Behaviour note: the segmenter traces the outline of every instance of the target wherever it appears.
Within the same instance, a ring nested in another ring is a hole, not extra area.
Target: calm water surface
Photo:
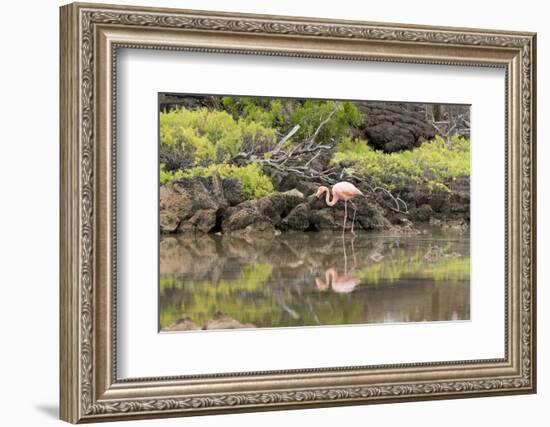
[[[344,240],[340,232],[289,232],[273,237],[246,237],[212,235],[194,236],[162,236],[160,243],[160,328],[166,328],[178,320],[186,318],[199,328],[221,313],[241,323],[261,327],[301,326],[404,322],[467,320],[470,315],[470,248],[468,235],[426,229],[418,236],[391,236],[362,232],[353,239],[348,234]]]

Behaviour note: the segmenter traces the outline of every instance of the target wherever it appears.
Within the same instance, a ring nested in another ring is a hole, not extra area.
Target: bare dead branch
[[[315,159],[319,157],[319,156],[322,152],[322,150],[318,150],[317,153],[316,153],[305,163],[305,167],[309,167],[309,166]]]
[[[300,128],[300,124],[298,124],[294,126],[292,130],[279,141],[277,145],[273,151],[273,153],[278,153],[281,149],[285,142],[289,140]]]
[[[316,139],[318,135],[321,130],[326,124],[330,122],[330,121],[334,115],[339,109],[340,108],[339,103],[336,103],[334,108],[332,111],[325,120],[323,120],[317,128],[310,140],[311,143],[315,142]]]
[[[377,186],[373,190],[373,192],[380,191],[382,191],[387,195],[395,202],[396,206],[396,208],[390,208],[394,211],[400,213],[408,214],[408,207],[406,203],[400,198],[393,195],[390,191],[385,188]],[[400,201],[403,206],[404,206],[405,210],[403,211],[401,210]]]
[[[464,113],[458,114],[453,110],[443,113],[443,120],[436,120],[433,111],[429,113],[430,119],[429,118],[430,123],[439,135],[445,139],[447,145],[449,147],[452,136],[458,133],[463,134],[469,133],[470,127],[469,115]],[[428,112],[426,109],[426,117],[428,120]]]

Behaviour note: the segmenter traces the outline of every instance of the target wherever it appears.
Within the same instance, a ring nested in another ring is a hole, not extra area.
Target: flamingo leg
[[[352,253],[354,262],[354,266],[355,268],[357,263],[356,256],[354,246],[355,235],[351,240],[351,245]]]
[[[343,250],[344,260],[344,272],[347,276],[347,257],[345,239],[344,234],[342,237]]]
[[[356,217],[357,207],[355,203],[353,203],[350,199],[351,206],[352,204],[353,211],[353,215],[352,226],[351,230],[353,235],[355,235],[354,229],[354,225]]]
[[[345,233],[346,224],[347,216],[347,200],[344,200],[345,204],[345,210],[343,226],[343,232],[342,234],[344,237]]]

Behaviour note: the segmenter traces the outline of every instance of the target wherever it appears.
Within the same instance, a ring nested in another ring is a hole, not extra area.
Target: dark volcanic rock
[[[392,152],[410,149],[420,145],[422,141],[431,139],[435,137],[435,129],[427,122],[424,114],[420,112],[415,104],[382,102],[378,103],[372,102],[358,102],[358,108],[366,119],[360,129],[361,136],[367,140],[370,145],[385,152]]]
[[[212,96],[201,96],[185,95],[162,93],[159,98],[159,102],[161,111],[167,111],[179,108],[184,108],[194,110],[204,107],[210,109],[219,107],[218,97]]]
[[[192,217],[186,220],[181,222],[177,230],[180,232],[192,232],[199,231],[203,233],[207,233],[214,228],[216,224],[217,210],[215,209],[198,209]]]
[[[174,232],[179,228],[182,222],[194,217],[198,210],[210,210],[215,212],[220,208],[220,203],[211,194],[207,189],[202,180],[197,178],[183,178],[165,185],[161,186],[159,206],[160,226],[161,232]],[[193,218],[204,225],[204,219]]]
[[[245,201],[246,206],[241,205],[234,207],[228,209],[225,213],[222,224],[222,229],[224,233],[241,232],[247,233],[262,232],[274,233],[273,224],[269,218],[262,214],[251,204]]]
[[[178,319],[177,321],[170,325],[162,329],[162,331],[182,331],[197,330],[201,329],[200,327],[195,324],[194,323],[189,317],[184,317],[186,318]]]
[[[345,209],[343,201],[339,201],[335,206],[329,207],[326,204],[324,198],[317,199],[314,195],[308,196],[308,201],[311,211],[310,217],[311,227],[319,230],[328,229],[341,229],[343,225]],[[355,229],[380,230],[388,228],[391,224],[385,217],[383,208],[374,199],[372,201],[367,197],[354,198],[353,201],[357,207]],[[346,227],[351,227],[353,216],[353,209],[350,203],[348,203]]]
[[[470,177],[464,177],[458,177],[452,182],[449,185],[452,192],[449,208],[451,217],[458,218],[462,218],[468,220],[470,219]]]
[[[327,206],[324,197],[316,198],[314,194],[320,184],[304,181],[299,183],[301,191],[295,188],[286,192],[276,193],[254,200],[245,200],[239,181],[232,179],[221,180],[217,175],[207,178],[184,178],[162,186],[160,190],[160,228],[162,233],[240,233],[245,236],[250,233],[266,233],[273,236],[277,230],[334,230],[343,228],[345,210],[343,201],[339,201],[335,206]],[[414,232],[414,227],[409,230],[400,223],[405,219],[415,222],[425,222],[436,219],[469,221],[469,177],[459,177],[447,185],[451,190],[411,184],[404,188],[395,189],[393,193],[407,203],[408,213],[394,213],[395,201],[382,192],[373,193],[367,185],[357,184],[366,196],[353,198],[353,202],[357,208],[355,222],[355,230],[392,230],[392,225],[398,225],[393,231],[401,233]],[[348,202],[346,228],[351,228],[354,213],[352,202]]]
[[[432,225],[438,226],[446,230],[455,231],[459,233],[464,233],[469,231],[469,225],[467,221],[462,218],[458,219],[440,219],[432,217],[429,222]]]
[[[226,178],[222,182],[223,195],[229,206],[235,206],[241,203],[247,199],[242,191],[242,189],[240,181],[234,178]]]
[[[367,199],[360,199],[358,204],[356,203],[358,207],[356,220],[362,228],[372,230],[387,229],[391,224],[385,216],[384,211],[381,206],[375,203],[367,201]]]
[[[299,177],[289,174],[284,174],[280,172],[276,171],[271,171],[271,175],[270,178],[274,186],[277,191],[283,192],[294,189],[298,186],[301,181]]]
[[[190,214],[190,209],[185,203],[185,199],[178,197],[180,195],[171,187],[165,186],[161,186],[160,191],[159,216],[161,232],[172,232],[176,231],[181,221],[182,217]]]
[[[302,193],[295,189],[281,193],[277,193],[258,199],[254,202],[259,212],[270,218],[275,225],[278,225],[285,216],[295,207],[304,201],[304,197]]]
[[[219,312],[214,315],[214,318],[209,320],[203,327],[204,330],[221,329],[230,329],[251,328],[255,328],[256,326],[250,323],[243,323],[224,314]]]
[[[429,221],[433,214],[433,212],[432,207],[428,204],[423,204],[419,206],[420,207],[410,209],[410,213],[411,217],[415,219],[416,221],[425,222]]]
[[[450,182],[446,183],[447,189],[435,187],[431,189],[426,185],[411,184],[404,188],[398,188],[393,192],[406,202],[409,209],[409,218],[416,222],[426,222],[432,217],[445,219],[463,219],[469,222],[470,216],[470,178],[467,176],[461,176]]]
[[[302,193],[305,197],[309,197],[311,195],[316,193],[320,185],[320,184],[312,182],[306,181],[300,181],[296,187],[296,189]]]
[[[305,200],[302,193],[294,189],[283,193],[277,193],[254,200],[245,201],[234,207],[229,208],[225,213],[222,223],[222,228],[224,232],[232,232],[240,230],[244,230],[248,232],[253,232],[258,231],[262,232],[269,231],[273,232],[275,226],[281,226],[284,218],[297,206]],[[288,225],[284,225],[283,228],[288,228]]]
[[[274,224],[278,224],[281,220],[281,218],[288,210],[285,199],[277,194],[272,195],[268,196],[258,199],[253,202],[248,203],[252,205],[262,214],[269,218]]]
[[[391,234],[406,235],[416,235],[422,233],[417,229],[416,229],[411,221],[405,218],[400,218],[399,224],[395,224],[391,226],[389,230]]]
[[[160,217],[160,229],[161,233],[184,232],[198,232],[207,233],[216,229],[220,218],[227,207],[237,205],[245,200],[239,180],[233,179],[221,180],[216,174],[208,178],[197,177],[178,179],[160,187],[159,213]]]
[[[336,229],[342,227],[342,224],[339,224],[335,218],[334,211],[329,208],[324,209],[320,209],[312,210],[310,217],[311,225],[318,230]]]
[[[288,228],[288,229],[304,231],[310,227],[310,211],[308,203],[301,203],[292,209],[288,215],[283,219],[282,224],[283,228]]]

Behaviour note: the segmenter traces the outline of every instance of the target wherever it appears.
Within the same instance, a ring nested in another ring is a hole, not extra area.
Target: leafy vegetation
[[[386,153],[372,149],[365,140],[346,138],[337,145],[331,164],[345,164],[348,172],[353,174],[357,173],[370,178],[375,185],[384,186],[391,190],[407,185],[412,182],[421,185],[425,185],[431,190],[436,188],[449,191],[448,183],[460,176],[470,176],[470,141],[455,134],[448,145],[439,135],[434,140],[425,142],[419,148],[392,153]]]
[[[171,171],[167,171],[164,164],[160,163],[160,185],[163,185],[173,180],[181,178],[183,175],[183,171],[181,170]]]
[[[161,145],[171,146],[191,154],[197,164],[205,165],[214,162],[224,162],[237,154],[244,145],[251,144],[262,144],[268,147],[275,143],[275,133],[273,129],[264,126],[257,122],[242,120],[235,120],[227,111],[211,111],[205,108],[201,108],[193,111],[182,108],[166,112],[160,112],[160,137]]]
[[[319,100],[272,99],[268,98],[234,97],[223,97],[223,105],[235,120],[242,120],[249,122],[259,123],[264,126],[277,129],[280,134],[286,134],[296,125],[300,125],[299,131],[293,136],[293,140],[299,141],[312,136],[319,125],[337,108],[337,110],[329,122],[322,129],[317,138],[319,142],[324,143],[351,135],[353,129],[361,124],[362,116],[353,102],[342,102]]]
[[[182,108],[160,113],[161,166],[160,177],[161,185],[179,177],[209,176],[217,172],[222,178],[231,177],[240,179],[245,195],[250,198],[262,197],[274,191],[270,179],[261,166],[249,158],[246,163],[234,162],[235,156],[243,152],[253,153],[256,158],[268,159],[278,140],[299,123],[300,129],[286,142],[285,149],[292,151],[292,145],[312,137],[321,123],[331,116],[330,120],[319,130],[316,140],[319,144],[337,143],[330,162],[332,166],[343,166],[349,174],[366,177],[375,185],[384,187],[390,191],[405,187],[412,183],[426,187],[431,191],[436,189],[450,192],[449,184],[459,176],[470,176],[470,141],[455,134],[448,143],[439,136],[415,149],[392,153],[378,151],[369,146],[367,141],[354,138],[363,119],[355,104],[350,102],[242,97],[227,96],[222,98],[217,110],[203,107],[193,110]]]
[[[268,157],[279,135],[287,128],[300,124],[300,130],[293,136],[297,140],[311,137],[321,122],[326,119],[336,108],[335,101],[305,101],[253,98],[223,97],[223,104],[227,111],[209,110],[203,107],[196,110],[182,108],[160,113],[160,130],[161,158],[170,159],[168,168],[164,163],[160,169],[160,181],[161,185],[178,178],[184,177],[201,176],[206,177],[216,173],[223,178],[231,177],[240,180],[245,195],[250,198],[258,198],[274,192],[273,186],[269,178],[263,171],[260,165],[252,163],[242,166],[227,163],[242,150],[249,150],[253,148]],[[362,117],[353,103],[344,102],[339,105],[330,122],[325,125],[317,138],[321,140],[330,140],[350,134],[351,127],[359,125]],[[174,166],[181,159],[189,160],[191,167],[183,169]]]
[[[256,121],[246,120],[236,120],[228,113],[224,111],[211,111],[205,108],[192,111],[182,108],[160,113],[160,132],[161,148],[166,147],[165,153],[170,151],[179,150],[192,160],[193,168],[169,170],[162,163],[160,169],[160,185],[164,184],[172,180],[184,177],[201,176],[206,177],[218,172],[221,178],[237,178],[241,183],[244,194],[250,198],[262,197],[273,192],[273,186],[270,180],[263,172],[260,166],[256,164],[250,164],[242,167],[226,163],[242,149],[251,145],[260,145],[266,151],[276,142],[274,129],[267,127]]]
[[[224,108],[232,115],[235,120],[243,119],[249,122],[259,123],[267,127],[276,128],[280,128],[284,127],[286,122],[285,115],[294,108],[296,101],[290,100],[265,98],[239,97],[225,96],[222,100]]]
[[[251,164],[241,167],[223,163],[218,164],[211,164],[208,166],[198,166],[188,170],[168,171],[161,164],[160,175],[160,181],[161,185],[175,179],[198,176],[205,177],[209,177],[216,173],[222,178],[236,178],[241,182],[242,190],[246,197],[252,199],[262,197],[272,193],[274,189],[270,179],[263,172],[260,165],[256,164]]]
[[[322,121],[328,118],[332,111],[337,108],[336,112],[331,119],[320,131],[316,141],[323,143],[327,143],[351,136],[352,130],[361,124],[361,115],[356,106],[350,102],[341,102],[337,104],[335,101],[326,101],[306,100],[301,108],[295,110],[292,114],[290,119],[292,126],[299,124],[301,126],[299,131],[295,137],[297,140],[311,137]]]

